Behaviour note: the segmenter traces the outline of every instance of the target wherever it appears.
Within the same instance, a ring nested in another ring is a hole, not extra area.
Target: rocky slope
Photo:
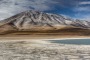
[[[26,32],[24,31],[30,31],[28,32],[32,31],[35,32],[33,31],[41,32],[46,31],[44,32],[50,31],[54,31],[66,28],[75,28],[73,29],[77,28],[84,29],[89,29],[90,27],[90,22],[86,21],[76,20],[69,19],[64,17],[64,16],[54,14],[46,13],[35,11],[29,10],[31,11],[26,11],[18,14],[7,19],[0,21],[0,34],[4,34],[14,32],[19,32],[17,31],[21,32],[20,31]]]

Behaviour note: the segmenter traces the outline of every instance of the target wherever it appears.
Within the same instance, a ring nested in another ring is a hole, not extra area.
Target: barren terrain
[[[74,45],[60,44],[51,43],[47,41],[41,40],[31,40],[31,41],[27,39],[26,40],[26,41],[22,39],[22,41],[16,40],[18,41],[14,40],[11,41],[9,40],[4,41],[6,40],[3,41],[0,41],[0,60],[90,60],[90,46],[88,45]]]

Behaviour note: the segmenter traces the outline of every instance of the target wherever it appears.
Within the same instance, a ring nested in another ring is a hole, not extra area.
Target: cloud
[[[86,15],[81,19],[86,20],[90,22],[90,15],[87,15],[86,17]]]
[[[87,7],[81,6],[77,6],[79,7],[76,7],[72,10],[79,12],[90,12],[90,7],[86,6]]]
[[[81,12],[81,11],[86,12],[84,11],[89,12],[90,12],[90,1],[86,0],[88,1],[82,1],[78,2],[77,6],[73,8],[76,9],[74,10]]]
[[[74,18],[72,17],[77,18],[81,18],[79,19],[84,18],[86,18],[86,16],[90,16],[89,12],[90,14],[90,1],[88,0],[0,0],[0,20],[2,20],[10,17],[18,13],[28,10],[37,10],[42,11],[46,12],[44,11],[53,13],[64,14],[65,15]]]
[[[43,11],[52,9],[54,7],[49,6],[56,3],[58,3],[50,0],[0,0],[0,20],[5,19],[11,16],[21,12],[23,11],[30,10],[36,10]]]
[[[83,14],[79,13],[74,15],[76,16],[75,19],[86,20],[90,22],[90,14]]]
[[[76,4],[77,5],[72,8],[73,12],[76,12],[74,14],[74,18],[77,19],[86,20],[90,21],[90,1],[88,1],[82,0],[84,1],[80,1]]]
[[[59,2],[58,5],[61,10],[60,11],[61,11],[61,14],[63,12],[64,15],[67,16],[71,17],[70,17],[75,19],[89,20],[90,21],[90,18],[89,18],[90,17],[90,0],[56,0],[58,2]],[[62,11],[63,10],[63,11]],[[65,14],[66,14],[66,15]]]
[[[84,1],[82,2],[78,3],[81,5],[83,5],[90,4],[90,1]]]

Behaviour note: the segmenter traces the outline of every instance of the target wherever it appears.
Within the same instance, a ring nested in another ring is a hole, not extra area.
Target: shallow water
[[[90,39],[68,39],[66,40],[50,40],[51,43],[55,43],[66,44],[70,44],[83,45],[90,45]]]

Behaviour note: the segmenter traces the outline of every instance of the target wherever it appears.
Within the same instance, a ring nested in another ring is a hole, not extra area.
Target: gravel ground
[[[31,41],[33,42],[29,41],[7,41],[5,42],[1,41],[0,44],[0,60],[90,60],[90,46],[88,45],[68,45],[62,44],[48,43],[44,41]]]

